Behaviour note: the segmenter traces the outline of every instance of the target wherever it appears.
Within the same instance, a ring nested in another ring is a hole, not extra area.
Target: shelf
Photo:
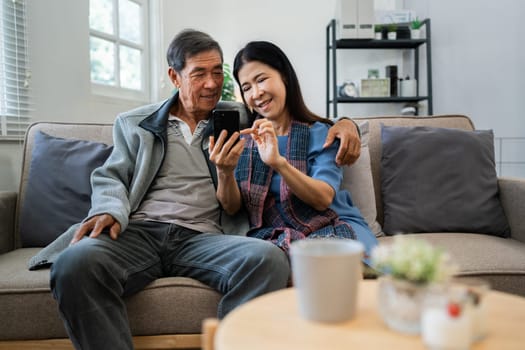
[[[431,33],[431,21],[427,18],[422,21],[424,28],[424,37],[412,40],[408,35],[403,35],[398,39],[393,40],[385,39],[358,39],[354,38],[336,39],[336,20],[332,19],[326,28],[326,117],[338,117],[338,104],[357,103],[400,103],[411,103],[415,105],[417,115],[419,106],[418,102],[426,101],[428,115],[432,115],[433,111],[432,76]],[[336,83],[340,82],[338,75],[338,60],[347,59],[346,55],[338,57],[337,50],[352,50],[350,49],[381,50],[413,50],[409,58],[410,62],[401,74],[408,75],[417,81],[416,96],[400,97],[338,97],[340,86]],[[420,50],[425,52],[424,57],[426,69],[426,89],[421,84]],[[398,26],[408,27],[410,23],[397,23]]]
[[[426,39],[401,39],[391,40],[361,39],[340,39],[336,41],[336,48],[341,49],[408,49],[415,49],[421,45],[426,43]]]
[[[337,97],[337,102],[340,103],[389,103],[410,102],[417,102],[429,99],[427,96],[412,96],[410,97]],[[333,103],[333,100],[330,100],[329,103]]]

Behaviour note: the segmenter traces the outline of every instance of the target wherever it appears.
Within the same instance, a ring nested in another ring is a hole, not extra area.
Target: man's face
[[[220,53],[216,50],[209,50],[187,58],[186,65],[180,73],[175,72],[171,67],[169,70],[169,76],[173,83],[179,90],[179,99],[180,105],[186,112],[194,114],[206,115],[215,107],[221,96],[224,77],[223,74],[223,64]]]

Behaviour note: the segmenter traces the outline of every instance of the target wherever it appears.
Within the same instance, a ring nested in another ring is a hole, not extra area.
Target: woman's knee
[[[271,243],[266,241],[261,241],[262,244],[258,246],[257,251],[257,255],[261,260],[265,270],[271,275],[275,276],[279,279],[287,279],[290,273],[290,265],[289,260],[287,254],[283,250]]]

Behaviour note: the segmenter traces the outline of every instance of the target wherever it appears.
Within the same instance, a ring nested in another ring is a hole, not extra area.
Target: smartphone
[[[228,136],[227,134],[226,142],[230,138],[233,133],[240,130],[240,125],[239,127],[240,119],[240,113],[236,110],[223,110],[217,109],[212,111],[213,124],[213,128],[215,141],[217,141],[222,130],[227,130]]]

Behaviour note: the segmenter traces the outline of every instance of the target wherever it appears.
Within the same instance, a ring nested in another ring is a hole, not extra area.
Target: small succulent
[[[384,31],[383,30],[383,26],[380,24],[374,26],[374,30],[376,33]]]
[[[422,24],[422,22],[417,17],[413,20],[412,20],[410,24],[411,28],[411,29],[416,30],[421,28]]]
[[[397,25],[393,23],[392,23],[388,25],[387,28],[388,32],[396,32],[397,30]]]

